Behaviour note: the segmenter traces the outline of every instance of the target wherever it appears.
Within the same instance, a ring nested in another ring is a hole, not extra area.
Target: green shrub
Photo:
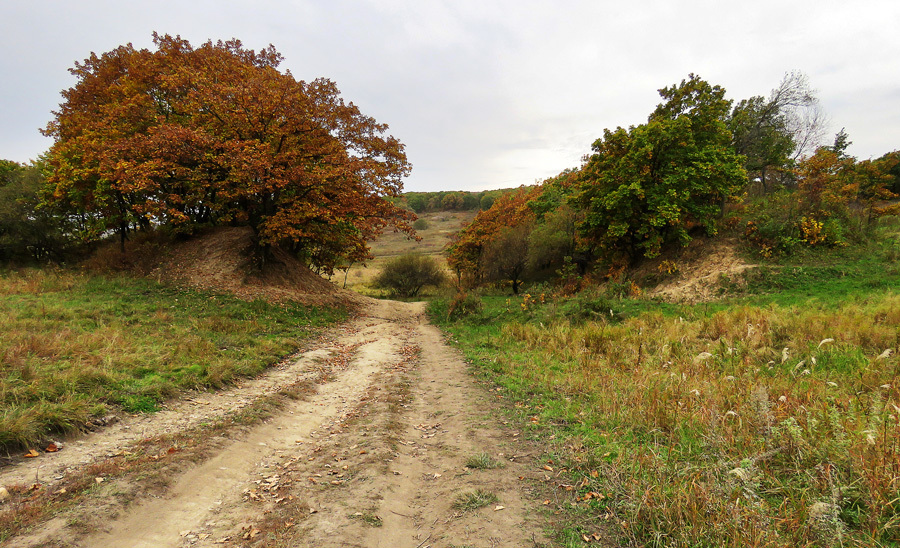
[[[412,225],[415,230],[427,230],[430,226],[426,219],[419,218]]]
[[[438,287],[445,283],[446,277],[435,259],[431,257],[413,253],[400,256],[385,264],[373,283],[376,288],[386,289],[393,295],[401,297],[415,297],[425,285]]]

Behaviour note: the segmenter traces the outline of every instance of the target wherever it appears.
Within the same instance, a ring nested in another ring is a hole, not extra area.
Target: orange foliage
[[[504,228],[511,228],[534,220],[534,214],[528,204],[542,193],[542,186],[522,187],[518,191],[505,194],[498,198],[488,210],[481,211],[469,225],[460,232],[456,240],[448,250],[448,265],[461,274],[477,275],[481,266],[480,261],[485,245],[495,237]]]
[[[403,178],[411,171],[401,142],[385,133],[388,127],[361,113],[353,103],[345,103],[334,83],[324,78],[305,83],[277,69],[283,57],[271,46],[259,52],[245,49],[239,41],[206,43],[196,49],[180,37],[154,35],[156,52],[125,45],[99,56],[94,54],[71,70],[79,82],[63,93],[65,101],[44,133],[56,139],[51,151],[52,191],[46,197],[47,204],[81,219],[82,236],[91,240],[115,229],[123,237],[132,230],[161,224],[186,233],[208,224],[251,225],[262,245],[279,244],[291,248],[313,265],[329,270],[340,260],[361,260],[370,256],[366,241],[389,225],[412,234],[408,221],[414,217],[384,198],[401,195]]]

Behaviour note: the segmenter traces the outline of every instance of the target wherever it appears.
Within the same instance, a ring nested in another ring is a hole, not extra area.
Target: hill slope
[[[278,248],[273,249],[272,256],[262,268],[256,264],[253,251],[252,230],[247,227],[222,227],[186,241],[175,244],[153,273],[157,279],[204,289],[230,292],[241,298],[250,300],[259,298],[270,301],[280,301],[291,300],[315,305],[359,303],[360,296],[342,289],[313,272],[290,254]]]

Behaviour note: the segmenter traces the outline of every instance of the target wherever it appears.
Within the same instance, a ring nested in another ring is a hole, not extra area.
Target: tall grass
[[[527,310],[490,298],[482,315],[444,324],[481,370],[503,385],[538,429],[565,424],[569,463],[582,496],[591,492],[605,494],[579,503],[596,520],[611,516],[623,537],[643,546],[898,546],[900,538],[900,295],[888,293],[868,295],[843,306],[808,303],[804,306],[736,304],[666,310],[666,314],[647,308],[623,319],[613,310],[608,316],[576,323],[549,312],[565,305],[547,303],[545,312],[532,298]],[[436,305],[435,319],[447,318]]]
[[[260,301],[246,302],[228,296],[179,290],[144,280],[79,275],[73,272],[33,271],[0,273],[0,446],[36,444],[54,433],[75,430],[114,408],[136,413],[155,410],[161,402],[186,388],[221,387],[239,376],[254,375],[296,349],[312,328],[344,317],[344,310],[316,309],[293,304],[271,305]]]

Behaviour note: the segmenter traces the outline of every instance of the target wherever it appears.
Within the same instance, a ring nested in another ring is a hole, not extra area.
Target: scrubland
[[[900,269],[892,256],[897,242],[889,237],[856,249],[834,250],[750,270],[738,279],[724,280],[721,301],[682,306],[639,298],[626,298],[598,289],[567,298],[553,295],[550,287],[534,286],[522,297],[470,294],[450,312],[448,301],[433,302],[431,313],[469,358],[476,373],[493,381],[512,412],[531,427],[532,437],[545,441],[548,457],[563,468],[559,489],[565,494],[560,539],[566,546],[579,546],[600,528],[612,526],[622,540],[643,546],[897,546],[900,542],[900,294]]]

